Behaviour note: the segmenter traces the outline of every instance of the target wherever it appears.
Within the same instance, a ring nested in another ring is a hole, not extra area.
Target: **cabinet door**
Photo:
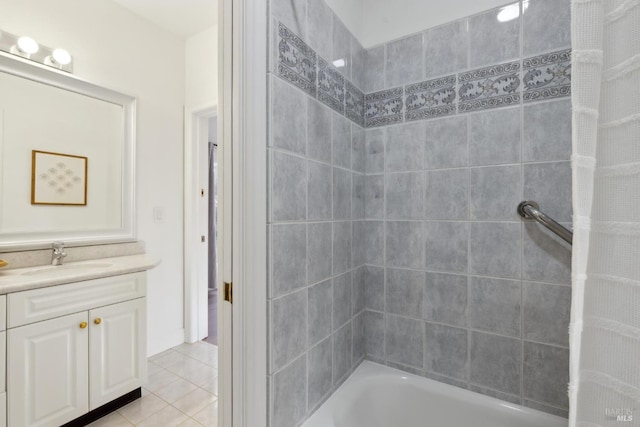
[[[146,351],[146,298],[141,298],[134,300],[116,304],[89,311],[90,335],[89,351],[90,387],[90,410],[95,409],[141,386],[146,379],[147,370]]]
[[[12,329],[8,331],[8,364],[11,368],[7,371],[8,425],[13,427],[34,426],[59,426],[88,412],[88,342],[87,311]]]

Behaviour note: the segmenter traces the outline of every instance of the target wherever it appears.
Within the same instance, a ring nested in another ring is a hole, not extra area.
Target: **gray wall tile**
[[[307,194],[308,212],[308,219],[313,220],[332,219],[332,168],[325,164],[309,161],[308,164],[308,190]],[[288,184],[292,186],[296,183],[292,181]]]
[[[385,53],[386,45],[383,45],[367,50],[365,55],[364,76],[364,92],[369,93],[379,91],[386,88],[384,78]]]
[[[386,212],[386,218],[393,219],[422,219],[424,216],[424,174],[421,172],[407,172],[405,173],[399,173],[387,174],[385,184]]]
[[[469,115],[470,142],[469,147],[469,160],[471,165],[490,165],[520,162],[521,144],[521,107],[514,107]]]
[[[365,177],[363,174],[353,173],[352,176],[352,210],[351,219],[365,219]]]
[[[308,100],[308,112],[307,116],[308,138],[307,154],[309,158],[327,163],[331,163],[332,159],[332,121],[331,123],[332,112],[329,108],[309,97]],[[316,1],[324,1],[322,0],[313,0]]]
[[[332,339],[329,337],[310,350],[307,356],[308,372],[308,405],[309,409],[313,409],[332,388]]]
[[[572,199],[571,168],[569,162],[556,162],[548,163],[528,164],[524,165],[524,200],[533,200],[539,203],[540,207],[545,213],[559,222],[572,222]]]
[[[277,78],[272,78],[272,98],[270,111],[271,145],[280,148],[300,154],[306,154],[306,121],[295,119],[301,116],[306,118],[307,110],[307,97],[303,92],[287,83]]]
[[[337,68],[340,73],[348,79],[351,80],[351,65],[352,61],[351,56],[351,35],[345,26],[334,13],[333,28],[333,41],[332,56],[329,62],[334,63],[339,60],[343,60],[345,65],[343,67]]]
[[[352,323],[349,322],[333,334],[333,383],[336,384],[350,371],[352,358]]]
[[[427,270],[442,272],[467,272],[468,254],[469,224],[465,222],[444,222],[426,221],[425,226],[424,233],[426,245],[425,260]]]
[[[500,392],[490,389],[470,384],[469,386],[469,390],[478,393],[498,399],[509,402],[517,404],[521,404],[521,399],[519,395],[518,396],[510,394]]]
[[[310,46],[322,57],[327,59],[332,57],[332,39],[327,37],[327,33],[331,34],[333,27],[333,12],[324,0],[307,0],[307,23],[309,30],[307,39]]]
[[[386,315],[385,328],[385,341],[386,357],[388,361],[394,362],[417,368],[422,369],[423,365],[424,322],[420,320],[409,319],[391,315]]]
[[[425,128],[426,124],[423,122],[404,124],[387,128],[387,140],[385,148],[385,163],[387,172],[402,172],[422,169],[423,165],[423,156],[425,136]]]
[[[384,233],[385,231],[384,222],[380,221],[365,221],[364,224],[365,233],[364,246],[364,261],[369,264],[382,265],[384,262]]]
[[[289,295],[273,300],[271,306],[271,319],[272,365],[272,372],[279,370],[306,350],[307,334],[307,291],[305,289]]]
[[[365,313],[365,347],[367,355],[376,357],[381,359],[384,358],[385,326],[384,314],[367,310]]]
[[[571,40],[570,23],[571,19],[570,0],[529,0],[527,9],[523,17],[523,31],[524,35],[523,40],[523,49],[524,55],[531,55],[560,49],[571,46]]]
[[[563,408],[568,408],[568,395],[567,390],[569,379],[569,350],[525,341],[524,348],[523,397],[529,399]]]
[[[365,289],[366,271],[365,266],[362,266],[353,271],[352,286],[352,294],[351,298],[352,308],[352,316],[355,316],[365,309]]]
[[[384,274],[384,268],[372,266],[365,266],[365,305],[367,309],[380,311],[384,311],[384,301],[385,297],[384,284],[385,279]]]
[[[352,315],[352,273],[350,272],[337,277],[333,281],[333,329],[334,331],[338,329],[351,319]]]
[[[272,225],[270,230],[271,244],[270,252],[271,256],[272,290],[271,297],[276,297],[304,286],[306,282],[306,263],[307,259],[306,246],[306,224],[288,224],[286,225]]]
[[[449,23],[427,31],[424,36],[425,56],[425,77],[428,78],[440,76],[458,72],[467,68],[467,57],[468,37],[466,21],[461,20],[455,22]]]
[[[352,65],[351,76],[351,80],[360,90],[364,91],[365,87],[365,77],[366,55],[366,51],[356,38],[352,36],[351,39],[351,57]]]
[[[424,268],[425,262],[425,253],[422,222],[416,221],[388,221],[385,223],[386,259],[386,265],[393,267],[418,268]]]
[[[433,321],[462,327],[466,327],[467,287],[467,275],[457,275],[426,272],[425,300],[425,312],[424,319]]]
[[[522,200],[522,165],[512,165],[475,168],[471,168],[470,216],[472,220],[509,220],[516,221],[520,218],[516,211],[517,206]]]
[[[301,36],[305,36],[307,33],[306,19],[307,11],[307,2],[302,0],[280,0],[271,2],[271,15],[283,23],[292,31]]]
[[[365,130],[366,148],[365,164],[367,173],[380,173],[384,172],[385,163],[384,160],[385,150],[386,128],[375,128]]]
[[[465,389],[468,389],[468,384],[465,379],[465,381],[453,379],[448,377],[436,374],[426,371],[421,374],[426,378],[427,378],[446,384]]]
[[[365,175],[365,218],[370,219],[382,219],[384,216],[384,175]]]
[[[571,279],[571,247],[557,236],[538,223],[528,222],[524,224],[523,261],[523,279],[528,280],[556,283],[569,284]],[[565,224],[566,227],[570,229],[570,224]]]
[[[308,228],[307,257],[308,269],[308,283],[312,284],[331,277],[332,273],[332,223],[309,223]]]
[[[334,219],[351,219],[351,203],[352,197],[351,193],[352,189],[352,172],[338,168],[333,168],[333,213]]]
[[[385,61],[385,83],[386,87],[394,87],[421,80],[423,73],[423,34],[417,35],[405,38],[387,44],[386,60]]]
[[[340,274],[351,268],[352,242],[352,226],[351,222],[336,222],[333,226],[333,271],[334,275]]]
[[[333,142],[333,164],[347,169],[351,169],[351,155],[352,151],[351,140],[351,122],[343,116],[333,112],[332,118],[333,122],[332,128]]]
[[[469,277],[469,288],[467,320],[469,327],[510,336],[520,337],[521,311],[521,281],[475,277]]]
[[[470,363],[470,382],[506,393],[519,395],[520,391],[522,355],[520,340],[472,331],[471,336]]]
[[[522,403],[523,406],[551,414],[565,418],[568,418],[568,409],[561,409],[553,407],[548,405],[544,405],[537,402],[530,401],[525,399]]]
[[[284,369],[273,376],[273,388],[271,422],[271,426],[288,427],[294,427],[302,420],[306,414],[307,396],[307,364],[306,355],[303,355]]]
[[[468,204],[469,196],[469,171],[466,169],[456,169],[429,171],[426,172],[425,183],[425,218],[430,219],[451,220],[468,219],[469,213],[469,208]]]
[[[352,257],[351,268],[355,268],[360,266],[365,263],[366,248],[366,242],[367,236],[365,228],[366,224],[364,221],[352,221]]]
[[[569,346],[569,337],[568,332],[570,316],[571,296],[571,287],[563,286],[523,282],[523,311],[524,339],[540,342],[565,346]]]
[[[387,313],[395,314],[409,317],[422,318],[424,311],[424,296],[425,273],[418,271],[386,268],[386,286],[385,284],[386,303],[385,308]]]
[[[362,312],[354,317],[352,324],[353,330],[352,358],[352,366],[360,360],[365,356],[365,314],[366,313]]]
[[[308,345],[313,346],[319,341],[329,336],[333,332],[332,328],[333,306],[333,291],[332,280],[327,280],[309,288],[308,293]]]
[[[272,152],[271,185],[271,217],[273,221],[297,220],[306,219],[307,175],[307,162],[302,158],[279,152]]]
[[[446,326],[427,323],[426,327],[424,368],[428,371],[437,373],[462,380],[467,380],[468,374],[467,349],[468,343],[467,330],[463,329]]]
[[[472,223],[470,237],[469,272],[473,274],[511,278],[519,278],[521,273],[521,226],[517,223]]]
[[[518,58],[520,54],[520,18],[515,19],[505,22],[501,22],[497,20],[498,9],[494,9],[488,12],[474,16],[468,19],[469,25],[470,55],[470,61],[469,65],[471,68],[476,67],[495,64],[509,60]]]
[[[545,103],[536,103],[524,106],[523,119],[523,161],[538,161],[569,160],[572,152],[572,144],[571,139],[572,135],[571,100],[561,100]]]
[[[365,173],[366,171],[366,146],[365,131],[357,125],[352,124],[352,151],[351,160],[352,162],[351,169],[356,172]]]
[[[426,121],[426,137],[424,159],[424,164],[427,169],[448,168],[462,167],[468,165],[467,116],[456,117],[433,120]]]

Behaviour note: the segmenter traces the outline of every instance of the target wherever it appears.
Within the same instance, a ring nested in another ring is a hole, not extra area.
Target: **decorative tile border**
[[[402,122],[403,118],[404,105],[403,100],[403,88],[399,87],[392,89],[386,90],[365,95],[365,127],[373,127],[387,125]]]
[[[523,70],[524,74],[523,79],[524,87],[523,100],[525,103],[540,100],[567,96],[571,95],[571,49],[552,53],[529,58],[523,60]]]
[[[316,97],[316,68],[317,54],[295,34],[279,22],[278,29],[279,40],[278,47],[278,75],[300,88],[312,96]]]
[[[345,79],[338,71],[334,69],[323,59],[319,57],[318,64],[318,89],[317,96],[320,101],[341,114],[344,114],[345,110],[344,102],[345,100]]]
[[[410,85],[405,87],[405,121],[411,121],[439,117],[456,113],[456,106],[455,102],[457,97],[456,88],[456,75],[449,76]]]
[[[346,79],[345,84],[345,113],[346,117],[363,127],[364,127],[364,109],[365,95],[356,87]]]
[[[280,77],[293,84],[358,125],[365,127],[375,127],[410,121],[429,119],[481,110],[562,97],[571,96],[571,49],[546,54],[457,74],[439,78],[373,93],[365,94],[283,24],[278,21],[278,63],[277,72]],[[520,76],[522,62],[522,82]]]
[[[467,112],[512,105],[520,102],[520,62],[517,61],[480,69],[460,74],[458,79],[460,84],[459,89],[459,112]]]

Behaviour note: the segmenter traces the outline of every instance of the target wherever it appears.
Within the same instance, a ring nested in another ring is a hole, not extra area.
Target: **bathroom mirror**
[[[135,98],[87,82],[66,73],[1,53],[0,61],[0,252],[50,247],[53,241],[59,240],[70,246],[129,241],[135,240],[134,207],[135,124]]]

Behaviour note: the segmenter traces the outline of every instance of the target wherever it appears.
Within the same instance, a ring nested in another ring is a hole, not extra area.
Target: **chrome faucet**
[[[63,260],[67,255],[67,254],[64,250],[64,243],[62,242],[54,242],[52,246],[53,250],[52,255],[51,265],[56,266],[62,265],[63,264]]]

